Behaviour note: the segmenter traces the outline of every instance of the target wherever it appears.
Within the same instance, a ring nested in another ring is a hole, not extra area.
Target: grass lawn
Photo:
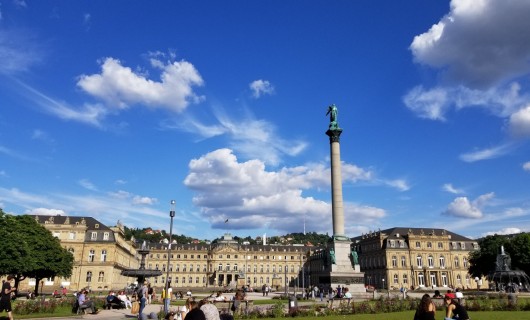
[[[311,320],[346,320],[344,319],[353,320],[411,320],[414,316],[414,311],[407,311],[405,312],[373,314],[347,315],[320,317],[300,317],[292,318],[290,319]],[[491,311],[489,312],[470,312],[469,315],[472,320],[490,320],[507,319],[530,320],[530,312],[526,311]],[[444,312],[436,312],[436,320],[444,320]]]

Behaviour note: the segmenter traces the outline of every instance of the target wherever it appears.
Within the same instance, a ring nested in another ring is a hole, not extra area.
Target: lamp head
[[[176,200],[175,202],[175,200],[171,200],[170,203],[170,216],[172,219],[175,215]]]

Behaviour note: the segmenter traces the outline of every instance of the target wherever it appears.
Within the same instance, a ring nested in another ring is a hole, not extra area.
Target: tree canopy
[[[60,240],[52,235],[51,232],[41,225],[31,217],[26,215],[17,215],[15,216],[6,214],[0,209],[0,247],[0,274],[4,275],[10,274],[15,276],[15,286],[26,277],[35,278],[36,282],[35,292],[38,292],[38,285],[40,280],[45,278],[58,276],[65,277],[71,276],[73,264],[73,255],[60,245]]]
[[[479,243],[480,249],[471,253],[470,256],[470,264],[469,273],[475,277],[488,276],[496,267],[496,262],[497,256],[500,252],[501,246],[504,246],[506,254],[510,255],[512,264],[511,268],[515,270],[520,270],[524,271],[528,274],[530,274],[530,234],[526,233],[523,233],[511,236],[498,235],[488,236],[480,240]]]

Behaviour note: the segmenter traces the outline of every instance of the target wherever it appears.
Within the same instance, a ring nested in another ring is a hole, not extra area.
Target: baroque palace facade
[[[468,274],[470,252],[480,249],[476,241],[443,229],[401,228],[392,228],[369,233],[352,239],[353,250],[358,252],[360,268],[365,274],[366,284],[379,288],[388,288],[449,287],[467,289],[488,288],[486,278],[473,278]]]
[[[161,270],[163,275],[148,280],[157,288],[164,288],[168,272],[172,287],[185,289],[248,286],[259,289],[264,283],[283,291],[285,286],[307,287],[319,281],[315,278],[325,261],[326,248],[313,246],[264,244],[254,245],[237,243],[229,233],[214,244],[172,244],[168,268],[168,243],[145,244],[150,251],[145,260],[146,269]],[[481,284],[467,274],[469,253],[479,248],[477,242],[443,229],[393,228],[363,235],[352,239],[352,247],[358,254],[361,271],[365,273],[365,284],[378,288],[423,287],[445,287],[476,288]],[[90,217],[46,216],[32,216],[60,240],[62,245],[75,256],[71,278],[45,279],[40,286],[43,291],[49,292],[64,286],[71,290],[86,288],[97,290],[120,289],[134,283],[136,279],[120,275],[122,270],[139,268],[140,257],[136,250],[142,245],[125,239],[123,226],[118,222],[117,226],[109,227]],[[21,291],[32,289],[35,284],[33,279],[27,279],[20,284]],[[486,281],[481,279],[483,288],[487,287]]]

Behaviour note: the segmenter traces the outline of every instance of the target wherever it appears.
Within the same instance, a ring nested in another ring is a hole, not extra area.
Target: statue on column
[[[333,249],[330,249],[329,254],[330,252],[330,259],[332,264],[336,264],[336,260],[335,253]]]
[[[337,118],[338,116],[338,108],[333,104],[329,106],[328,105],[328,109],[326,115],[330,114],[330,121],[329,128],[330,130],[339,129]]]
[[[358,253],[354,250],[351,251],[352,260],[352,264],[354,267],[359,264],[358,259]]]

